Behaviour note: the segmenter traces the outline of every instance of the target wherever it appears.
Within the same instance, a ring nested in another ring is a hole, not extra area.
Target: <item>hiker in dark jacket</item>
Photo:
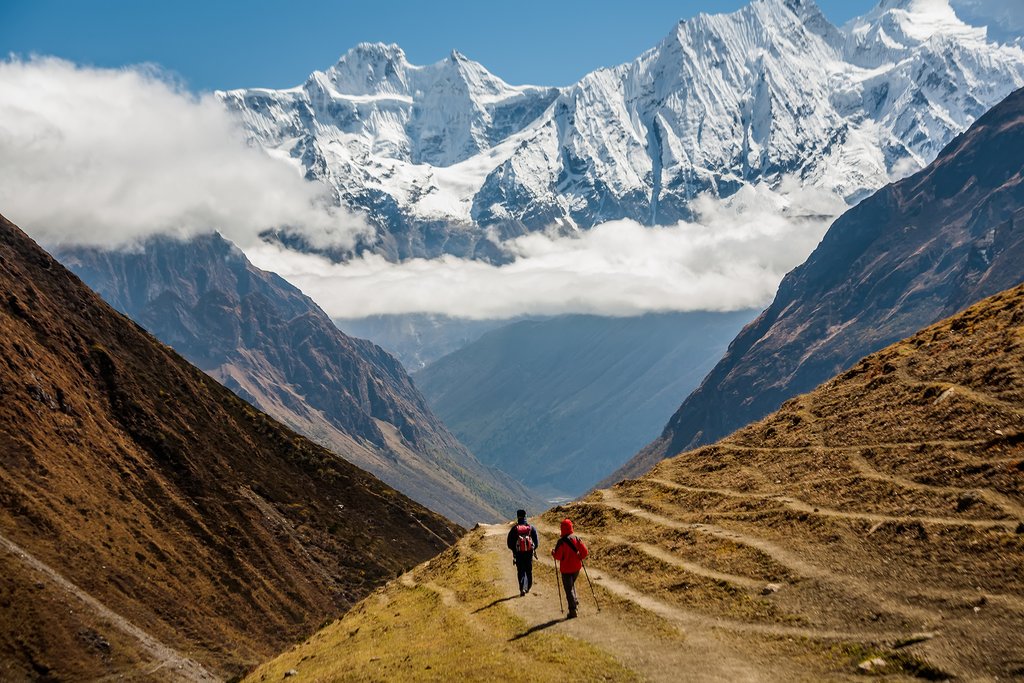
[[[517,522],[510,530],[507,537],[507,547],[513,552],[514,562],[516,566],[521,597],[530,591],[533,585],[532,572],[532,564],[539,542],[538,532],[533,526],[527,523],[525,510],[519,509],[517,513]]]
[[[579,603],[575,588],[575,582],[583,565],[583,561],[590,554],[583,541],[574,534],[573,524],[569,518],[562,520],[560,528],[562,534],[552,551],[552,555],[558,563],[569,611],[567,618],[576,618]]]

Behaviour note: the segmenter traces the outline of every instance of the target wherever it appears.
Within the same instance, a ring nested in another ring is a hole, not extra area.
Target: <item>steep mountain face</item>
[[[0,678],[7,680],[97,680],[115,676],[138,680],[205,680],[236,675],[348,607],[393,575],[432,556],[455,540],[461,530],[367,474],[252,408],[112,309],[9,222],[0,217],[0,608]]]
[[[661,458],[712,441],[772,411],[787,399],[809,389],[872,352],[983,297],[1024,280],[1024,158],[1007,150],[1024,149],[1024,91],[1019,89],[950,144],[926,170],[885,188],[839,218],[807,261],[784,278],[773,303],[732,342],[724,358],[676,412],[658,440],[642,451],[615,477],[643,473]]]
[[[494,240],[555,226],[568,231],[623,217],[658,225],[691,217],[690,202],[701,192],[725,198],[747,183],[779,188],[789,182],[826,189],[852,201],[930,162],[941,148],[991,106],[1024,83],[1024,50],[987,40],[986,31],[960,22],[946,0],[885,0],[873,11],[842,29],[831,26],[812,0],[758,0],[730,15],[700,15],[679,23],[659,45],[627,64],[594,72],[563,90],[509,86],[457,53],[428,68],[409,65],[398,46],[360,44],[326,72],[316,72],[300,87],[282,91],[255,89],[219,93],[227,108],[237,113],[253,141],[335,187],[339,202],[366,213],[377,228],[376,242],[362,245],[396,259],[446,253],[496,260],[504,258]]]
[[[580,619],[559,619],[554,572],[535,572],[536,585],[528,598],[515,598],[515,576],[504,549],[505,526],[491,525],[470,532],[453,548],[390,584],[343,618],[256,670],[247,681],[276,681],[294,668],[300,680],[366,679],[421,680],[426,669],[440,680],[492,677],[522,682],[564,680],[566,658],[581,679],[617,681],[857,681],[869,676],[895,680],[1012,680],[1021,676],[1024,563],[1024,287],[1016,287],[864,359],[848,372],[785,404],[779,411],[717,443],[662,462],[651,473],[551,510],[536,521],[543,553],[556,541],[560,521],[568,516],[591,551],[578,589],[582,602]]]
[[[624,463],[624,457],[643,446],[720,358],[729,340],[756,314],[746,311],[734,313],[677,313],[628,318],[568,316],[545,320],[519,322],[485,334],[481,339],[437,361],[415,375],[416,382],[434,409],[483,462],[497,466],[547,497],[577,496]]]
[[[399,362],[373,343],[344,335],[312,300],[276,275],[255,268],[235,246],[217,234],[184,241],[157,237],[136,250],[60,249],[55,254],[110,303],[250,403],[386,481],[428,507],[464,524],[500,518],[529,499],[510,478],[482,466],[433,414]]]

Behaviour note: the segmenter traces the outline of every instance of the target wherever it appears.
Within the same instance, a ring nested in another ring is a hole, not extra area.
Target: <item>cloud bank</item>
[[[371,254],[341,265],[262,242],[257,235],[267,228],[289,227],[317,246],[349,247],[372,234],[364,222],[330,204],[325,186],[304,180],[297,166],[248,146],[237,123],[212,96],[193,96],[155,70],[136,68],[118,70],[85,68],[55,58],[0,62],[0,210],[46,245],[130,246],[153,234],[186,236],[217,230],[240,246],[258,266],[278,273],[308,293],[336,319],[383,314],[432,313],[475,319],[578,313],[625,316],[655,311],[734,310],[765,306],[771,299],[782,276],[810,253],[834,216],[846,208],[838,198],[790,183],[774,189],[746,188],[727,200],[698,199],[695,222],[651,229],[630,221],[614,221],[571,236],[533,233],[501,244],[510,261],[498,266],[454,257],[393,263]]]
[[[498,319],[526,315],[549,315],[573,313],[625,316],[657,311],[734,310],[762,307],[770,302],[783,275],[806,258],[844,205],[837,197],[806,189],[783,194],[761,188],[746,188],[725,202],[706,198],[697,201],[698,221],[666,227],[646,227],[631,221],[613,221],[569,237],[535,233],[505,242],[501,247],[515,259],[510,263],[498,266],[449,256],[437,259],[417,259],[395,264],[373,254],[342,265],[264,243],[245,251],[256,266],[279,273],[313,298],[334,318],[355,318],[383,314],[432,313],[472,319]]]
[[[263,229],[286,226],[300,230],[318,244],[348,248],[366,227],[352,216],[328,205],[325,187],[305,181],[295,167],[248,146],[235,122],[212,96],[193,96],[155,70],[143,67],[117,70],[86,68],[53,58],[0,61],[0,211],[43,243],[122,246],[157,233],[185,236],[217,229],[241,246],[251,245]]]

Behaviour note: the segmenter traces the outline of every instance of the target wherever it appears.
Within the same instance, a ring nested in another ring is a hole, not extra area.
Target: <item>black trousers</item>
[[[514,552],[514,559],[517,570],[517,574],[520,590],[522,592],[527,592],[531,589],[533,584],[532,571],[532,565],[533,557],[532,553],[524,553]]]
[[[576,613],[579,603],[575,588],[575,585],[579,572],[573,573],[562,573],[561,575],[569,613]]]

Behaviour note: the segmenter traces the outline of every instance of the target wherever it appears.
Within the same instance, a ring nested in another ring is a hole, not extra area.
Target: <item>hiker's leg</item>
[[[526,582],[526,587],[525,589],[528,593],[531,589],[533,584],[532,571],[532,558],[527,558],[524,563],[524,567]]]
[[[526,590],[527,572],[526,563],[521,559],[523,558],[516,557],[517,578],[520,591],[523,594]]]
[[[578,600],[577,602],[574,585],[578,573],[563,573],[562,578],[563,586],[566,597],[568,610],[570,614],[574,614],[577,610]]]

